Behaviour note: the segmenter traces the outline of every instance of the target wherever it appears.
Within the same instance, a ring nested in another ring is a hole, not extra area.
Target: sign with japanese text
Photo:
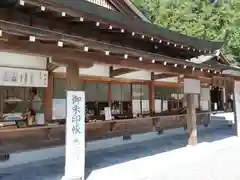
[[[62,178],[65,180],[74,180],[72,179],[84,180],[85,164],[85,92],[83,91],[67,91],[67,107],[66,130],[66,138],[65,171],[65,176]]]
[[[47,87],[48,85],[48,71],[44,70],[25,69],[19,68],[1,67],[0,68],[0,86],[10,86],[29,87]]]

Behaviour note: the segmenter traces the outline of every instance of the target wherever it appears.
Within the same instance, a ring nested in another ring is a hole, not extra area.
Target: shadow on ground
[[[137,159],[165,152],[184,147],[187,143],[187,132],[182,130],[181,129],[182,133],[168,133],[161,135],[157,138],[139,143],[134,143],[112,148],[91,152],[86,153],[86,177],[88,177],[91,172],[95,170],[118,164]],[[10,169],[0,170],[0,180],[60,180],[64,172],[64,157],[57,159],[39,162],[21,166],[14,167]],[[229,127],[226,123],[221,123],[212,123],[211,127],[205,128],[201,127],[198,131],[199,142],[210,142],[222,139],[229,137],[233,135],[233,129]]]

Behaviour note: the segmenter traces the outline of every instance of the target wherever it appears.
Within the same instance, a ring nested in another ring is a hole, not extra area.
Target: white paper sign
[[[150,105],[149,104],[149,100],[142,100],[141,104],[142,102],[142,112],[145,113],[149,113],[150,109],[149,110]]]
[[[73,180],[77,179],[80,180],[84,180],[85,164],[85,92],[83,91],[67,91],[67,110],[66,133],[66,139],[65,172],[65,176],[61,179],[68,180]]]
[[[111,109],[110,107],[106,107],[104,108],[105,120],[112,120]]]
[[[185,78],[184,81],[184,94],[200,94],[200,80],[194,79],[189,79]]]
[[[160,113],[162,110],[162,106],[161,108],[162,103],[161,105],[161,100],[159,99],[155,99],[155,111],[156,113]]]
[[[52,106],[52,118],[53,120],[64,119],[66,118],[66,99],[53,99],[52,102],[53,103]]]
[[[28,69],[16,68],[4,67],[0,67],[0,85],[3,86],[11,86],[30,87],[47,87],[48,85],[48,71],[44,70],[38,70]]]
[[[201,100],[200,103],[200,108],[202,111],[206,111],[209,110],[209,101]]]
[[[132,100],[132,113],[135,114],[141,113],[141,104],[140,106],[141,100]]]

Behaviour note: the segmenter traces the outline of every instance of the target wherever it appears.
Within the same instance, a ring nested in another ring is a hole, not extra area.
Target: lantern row
[[[30,42],[34,42],[36,41],[36,37],[34,36],[29,36],[29,40]],[[57,41],[57,46],[59,47],[63,47],[64,45],[63,41]],[[89,52],[89,48],[88,46],[84,46],[84,52]],[[207,70],[206,70],[208,73],[215,72],[213,73],[217,74],[217,71],[213,71],[209,69]],[[110,52],[108,49],[106,52],[105,50],[105,55],[108,56],[110,56]],[[123,59],[128,59],[129,55],[128,54],[124,54]],[[141,55],[140,57],[139,55],[138,60],[142,62],[143,61],[143,57]],[[154,59],[153,58],[151,62],[154,64],[157,61]],[[169,63],[166,61],[162,63],[164,64],[163,65],[165,66]],[[175,63],[174,66],[176,68],[181,66]],[[0,31],[0,36],[4,35],[3,34],[3,32],[1,29]],[[194,67],[192,67],[192,71],[195,71],[196,68]],[[187,65],[184,65],[183,68],[186,69],[187,67]],[[202,69],[199,70],[202,72],[205,70]],[[188,61],[187,59],[186,61]]]
[[[29,36],[29,40],[30,42],[34,42],[36,41],[36,37],[34,36]],[[59,47],[63,47],[64,45],[63,41],[57,41],[57,46]],[[84,47],[84,52],[88,52],[89,51],[89,47],[85,46]],[[110,51],[106,50],[108,51],[105,51],[105,55],[108,56],[110,56]],[[138,60],[142,62],[143,61],[143,57],[139,56],[138,59]],[[128,54],[124,54],[123,58],[126,59],[128,59]],[[154,64],[157,61],[154,59],[153,58],[151,62]],[[175,69],[176,68],[180,66],[181,65],[175,64],[174,65]],[[0,36],[4,35],[3,34],[3,32],[1,29],[0,31]],[[166,66],[167,65],[167,61],[166,61],[162,63],[164,64],[162,65]],[[208,69],[207,72],[209,73],[213,70]],[[183,68],[186,69],[187,67],[187,65],[184,65]],[[192,70],[195,71],[195,67],[192,67]],[[217,74],[217,71],[214,71],[215,74]],[[203,72],[203,69],[201,69],[199,70]],[[187,59],[186,61],[188,61]]]
[[[138,33],[134,32],[131,32],[132,36],[134,36],[138,34],[141,38],[142,39],[146,39],[146,37],[150,39],[149,40],[153,42],[164,43],[168,46],[173,45],[175,48],[178,47],[182,49],[186,49],[190,51],[190,50],[194,52],[197,51],[200,53],[200,52],[205,53],[209,53],[209,54],[213,52],[209,50],[202,50],[200,49],[198,50],[185,45],[175,43],[167,41],[152,37],[149,38],[148,36]],[[19,4],[22,6],[24,6],[25,5],[25,1],[23,0],[19,0]],[[44,6],[42,6],[40,7],[41,11],[46,11],[46,7]],[[63,17],[65,17],[67,15],[66,12],[62,12],[61,15]],[[121,33],[124,33],[125,31],[125,29],[121,28],[119,28]],[[111,25],[109,25],[108,28],[109,30],[113,30],[111,29],[115,28]],[[85,21],[84,20],[84,17],[80,17],[79,20],[81,22]],[[100,26],[101,23],[98,20],[96,23],[96,26]]]
[[[29,40],[30,42],[34,42],[36,41],[36,37],[34,36],[29,36]],[[59,47],[63,47],[64,45],[63,41],[57,41],[57,46]],[[84,46],[83,50],[85,51],[83,52],[89,52],[89,48],[88,46]],[[217,74],[217,71],[213,71],[209,69],[207,70],[206,70],[208,73],[215,72],[213,73]],[[110,51],[108,50],[104,52],[106,53],[105,54],[106,56],[110,56]],[[128,54],[124,54],[123,59],[128,59],[129,55]],[[139,56],[138,59],[141,63],[143,61],[143,57]],[[157,61],[154,59],[153,58],[151,62],[154,64]],[[176,68],[181,66],[177,64],[174,64],[175,69]],[[164,63],[163,61],[163,65],[166,66],[168,64],[166,60]],[[195,71],[196,68],[194,67],[192,67],[192,71]],[[187,65],[184,65],[183,68],[186,69],[187,67]],[[202,72],[205,70],[202,69],[199,70]]]

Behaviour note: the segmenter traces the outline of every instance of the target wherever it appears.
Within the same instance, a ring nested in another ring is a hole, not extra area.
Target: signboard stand
[[[66,131],[66,137],[65,160],[65,174],[63,178],[62,176],[62,180],[84,180],[85,166],[85,92],[83,91],[67,91],[67,108]]]
[[[235,79],[234,84],[234,91],[233,95],[234,107],[233,106],[234,113],[234,122],[236,134],[236,136],[240,137],[240,107],[239,109],[240,105],[240,81],[236,81]]]

